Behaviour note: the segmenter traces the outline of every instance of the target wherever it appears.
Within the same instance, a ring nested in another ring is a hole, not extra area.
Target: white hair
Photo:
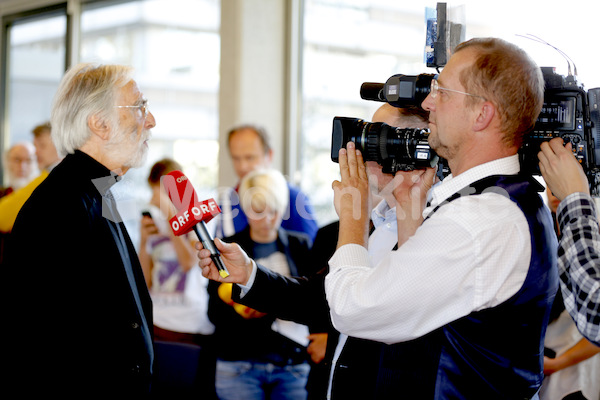
[[[284,177],[279,171],[272,169],[260,169],[249,172],[240,183],[238,191],[240,199],[240,206],[246,215],[258,214],[255,210],[262,210],[267,207],[284,215],[289,203],[289,189],[286,181]]]
[[[91,116],[97,115],[112,127],[117,127],[117,111],[114,107],[119,90],[132,80],[133,71],[131,67],[120,65],[103,65],[87,63],[82,63],[72,67],[64,76],[55,95],[51,112],[52,138],[59,155],[64,156],[80,148],[89,140],[91,133],[88,126],[88,121]]]

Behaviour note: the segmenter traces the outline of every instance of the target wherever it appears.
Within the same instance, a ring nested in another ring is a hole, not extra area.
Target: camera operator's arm
[[[550,141],[542,143],[540,147],[541,150],[538,155],[540,170],[545,181],[554,195],[561,201],[570,194],[577,192],[589,194],[588,181],[582,168],[577,159],[573,156],[571,142],[564,146],[562,138],[555,138]]]
[[[594,201],[589,195],[580,192],[576,192],[569,195],[561,202],[557,210],[557,219],[562,235],[559,243],[558,256],[558,265],[561,289],[563,294],[565,306],[581,333],[589,340],[600,347],[600,325],[598,321],[600,317],[600,233],[598,219]]]
[[[406,172],[397,172],[394,178],[395,188],[393,192],[396,203],[396,210],[398,230],[398,246],[400,246],[414,234],[423,221],[422,215],[426,202],[427,193],[433,184],[436,170],[432,167],[427,169],[417,170]]]
[[[599,353],[600,353],[600,347],[595,346],[590,342],[584,338],[555,358],[544,357],[544,375],[548,376],[554,373],[582,362]]]
[[[594,201],[589,194],[588,182],[581,166],[572,154],[570,143],[563,147],[561,138],[557,138],[541,145],[541,151],[538,155],[540,162],[540,170],[550,189],[561,202],[557,210],[557,218],[562,235],[559,243],[558,264],[561,288],[566,309],[574,320],[578,328],[584,336],[595,344],[600,346],[600,325],[598,321],[600,310],[600,231]]]
[[[370,203],[369,186],[365,163],[364,163],[361,152],[356,150],[354,142],[347,142],[347,150],[343,148],[339,150],[339,162],[341,177],[341,181],[334,181],[332,185],[334,192],[334,205],[340,218],[340,225],[338,243],[337,248],[347,244],[357,244],[366,248],[368,241],[368,229],[370,218],[369,213],[371,208]]]

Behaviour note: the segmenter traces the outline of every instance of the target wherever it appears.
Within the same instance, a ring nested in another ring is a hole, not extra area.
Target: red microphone
[[[168,195],[178,212],[169,222],[175,235],[178,236],[185,234],[193,230],[205,248],[209,250],[211,254],[211,258],[219,271],[220,276],[224,278],[228,277],[229,273],[223,262],[211,236],[206,227],[206,222],[208,222],[221,211],[214,199],[199,201],[196,193],[191,183],[185,175],[180,171],[173,171],[161,178],[164,187]]]

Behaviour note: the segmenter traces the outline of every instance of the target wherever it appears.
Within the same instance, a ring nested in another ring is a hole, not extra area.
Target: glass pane
[[[415,74],[423,72],[423,33],[424,27],[423,6],[415,7],[402,2],[386,2],[385,7],[368,2],[345,0],[306,0],[304,14],[304,37],[303,64],[301,161],[302,189],[309,193],[318,215],[319,224],[323,225],[337,218],[333,206],[333,193],[330,182],[339,178],[339,166],[330,160],[332,121],[334,116],[356,117],[370,121],[373,113],[382,104],[361,99],[359,93],[362,82],[384,82],[394,73]],[[397,38],[403,38],[400,46]]]
[[[8,119],[9,127],[8,131],[10,144],[22,141],[32,141],[33,136],[31,132],[34,127],[49,120],[52,99],[65,70],[65,50],[66,16],[54,16],[18,22],[9,28],[10,46],[8,50],[9,54],[8,85]]]
[[[413,75],[425,72],[434,73],[434,69],[426,67],[423,57],[425,44],[425,7],[436,8],[436,2],[415,2],[391,0],[304,0],[302,87],[302,124],[300,146],[301,187],[309,194],[319,214],[319,223],[323,224],[338,217],[333,212],[331,182],[339,177],[339,167],[330,161],[330,151],[332,120],[334,116],[341,116],[362,118],[370,121],[373,113],[382,103],[360,100],[359,89],[362,82],[384,82],[391,76],[399,73]],[[556,10],[565,9],[562,2],[552,0],[544,3],[507,0],[498,4],[476,0],[464,0],[454,4],[448,3],[449,10],[453,9],[465,23],[465,38],[492,36],[500,37],[521,47],[541,66],[554,66],[559,74],[566,75],[569,70],[568,63],[558,51],[548,46],[517,35],[533,33],[565,52],[577,65],[579,82],[590,88],[600,86],[600,76],[597,72],[600,61],[600,53],[590,50],[589,40],[581,39],[595,37],[596,18],[600,10],[600,2],[576,0],[569,3],[570,9],[586,9],[577,18],[569,19]]]
[[[220,47],[220,0],[144,0],[115,5],[94,3],[82,11],[81,61],[133,65],[136,80],[149,102],[151,110],[156,120],[156,126],[153,130],[148,159],[145,166],[128,172],[121,187],[125,192],[121,197],[120,208],[125,220],[130,220],[135,223],[139,218],[138,211],[150,200],[150,191],[146,179],[151,166],[159,159],[170,157],[182,164],[184,172],[190,179],[202,199],[216,196],[218,173],[217,157],[218,151],[218,102]],[[137,227],[130,227],[129,231],[136,244]]]

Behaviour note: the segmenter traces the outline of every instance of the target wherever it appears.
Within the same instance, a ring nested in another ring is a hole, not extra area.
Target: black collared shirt
[[[36,377],[37,386],[28,385],[30,391],[52,392],[53,385],[63,393],[104,393],[119,388],[119,393],[143,394],[148,392],[152,368],[153,354],[149,329],[152,325],[152,305],[136,252],[117,211],[107,208],[108,190],[118,179],[117,175],[83,152],[77,151],[65,158],[36,189],[18,215],[7,251],[7,265],[3,266],[6,289],[3,293],[9,330],[6,338],[16,349],[1,360],[11,364],[11,381],[16,383]]]

